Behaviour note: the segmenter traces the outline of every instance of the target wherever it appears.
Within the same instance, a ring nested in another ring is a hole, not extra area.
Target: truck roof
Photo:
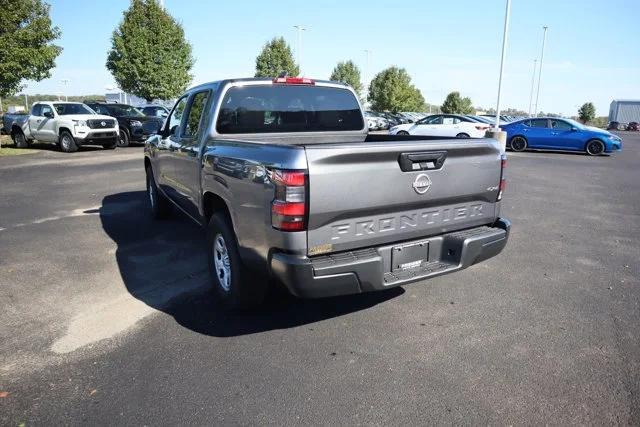
[[[274,78],[251,77],[249,78],[238,78],[228,79],[213,81],[205,83],[189,88],[186,92],[191,92],[197,90],[208,88],[212,86],[223,86],[228,83],[251,82],[273,82]],[[315,82],[322,84],[340,85],[341,86],[348,87],[347,85],[341,82],[326,80],[311,79]]]

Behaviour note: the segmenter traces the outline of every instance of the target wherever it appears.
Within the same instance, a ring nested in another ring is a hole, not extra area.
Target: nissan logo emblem
[[[103,121],[100,123],[102,127],[105,127],[106,126],[106,122],[104,121]]]
[[[428,175],[424,174],[419,174],[415,179],[412,185],[413,189],[419,194],[423,194],[427,192],[430,188],[432,183]]]

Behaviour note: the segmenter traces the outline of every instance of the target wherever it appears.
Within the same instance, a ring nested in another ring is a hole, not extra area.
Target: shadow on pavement
[[[405,293],[401,287],[379,292],[342,297],[313,300],[300,300],[282,291],[272,291],[263,307],[250,313],[228,313],[216,301],[209,281],[206,256],[206,245],[202,229],[178,212],[174,212],[171,220],[153,222],[148,211],[146,193],[139,191],[114,194],[104,197],[99,213],[104,230],[117,245],[115,256],[122,279],[130,294],[150,306],[173,316],[179,324],[191,330],[211,336],[226,337],[294,327],[319,321],[366,309]]]

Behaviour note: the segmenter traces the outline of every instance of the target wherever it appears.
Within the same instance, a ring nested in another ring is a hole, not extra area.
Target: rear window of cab
[[[299,132],[346,131],[356,131],[364,129],[364,125],[358,101],[351,91],[339,88],[307,85],[273,85],[238,86],[230,88],[226,93],[221,104],[216,127],[217,132],[221,134]]]

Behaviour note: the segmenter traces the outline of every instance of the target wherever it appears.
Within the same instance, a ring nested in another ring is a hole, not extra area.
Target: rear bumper
[[[493,226],[483,226],[418,240],[414,242],[428,243],[428,259],[420,265],[409,269],[393,271],[391,263],[393,247],[399,244],[376,247],[310,258],[282,253],[274,253],[271,260],[271,271],[294,295],[305,298],[315,298],[360,293],[384,289],[426,279],[460,270],[499,254],[507,243],[511,224],[507,219],[498,219]],[[411,244],[404,241],[402,245]]]

